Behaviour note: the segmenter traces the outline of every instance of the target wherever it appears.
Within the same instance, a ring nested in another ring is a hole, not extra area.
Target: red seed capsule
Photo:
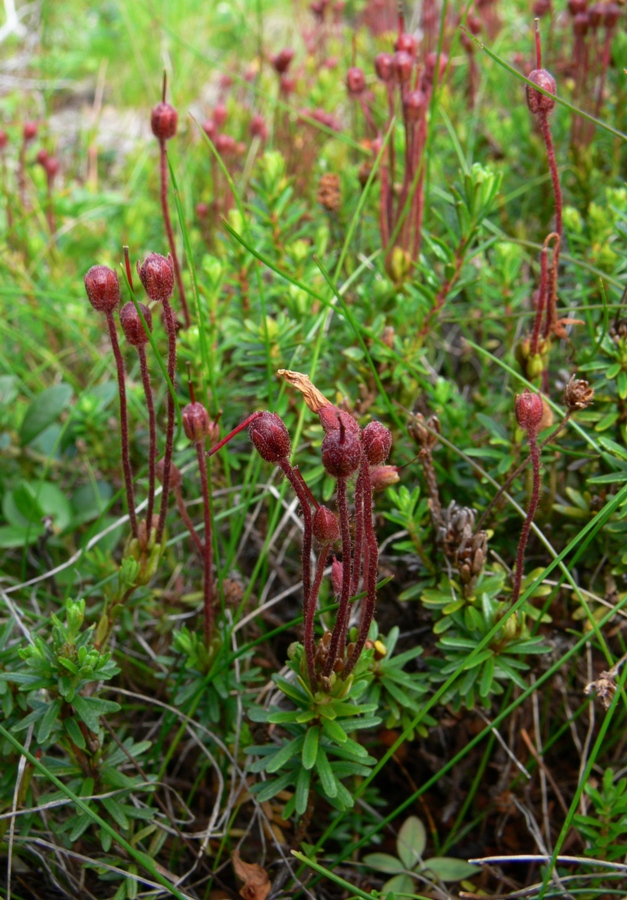
[[[519,426],[527,431],[536,431],[542,420],[544,412],[544,406],[541,398],[538,394],[532,393],[528,388],[524,392],[516,397],[515,406],[515,414]]]
[[[383,464],[388,459],[392,444],[392,432],[379,422],[375,420],[370,422],[362,432],[362,445],[369,464],[376,466]]]
[[[346,76],[346,82],[349,92],[353,94],[361,94],[365,89],[366,84],[365,81],[365,77],[362,69],[358,67],[350,67]]]
[[[261,457],[268,462],[276,462],[289,457],[291,449],[290,437],[285,425],[278,414],[265,411],[251,422],[248,429],[250,438]]]
[[[36,137],[38,130],[38,126],[36,122],[30,121],[24,124],[23,129],[23,139],[25,143],[32,141]]]
[[[139,277],[150,299],[158,302],[162,302],[172,296],[174,289],[174,272],[171,257],[167,258],[157,253],[149,253],[142,264],[137,263],[137,269]]]
[[[400,84],[408,82],[411,78],[413,63],[412,57],[406,51],[397,51],[394,55],[392,61],[392,67],[395,80]]]
[[[312,527],[313,535],[317,542],[322,545],[329,545],[334,543],[340,539],[340,528],[338,520],[335,514],[327,507],[323,506],[319,506],[315,512],[313,518]]]
[[[270,57],[270,61],[273,67],[278,74],[282,74],[285,73],[291,64],[294,57],[294,50],[291,48],[284,48],[284,49]]]
[[[148,334],[144,329],[141,319],[133,302],[128,301],[120,311],[120,321],[126,340],[133,346],[138,347],[146,344],[149,340]],[[149,331],[152,331],[152,315],[150,309],[139,302],[139,307],[143,316]]]
[[[328,432],[322,442],[321,453],[323,465],[328,474],[336,478],[346,478],[355,472],[360,465],[362,452],[361,442],[356,432],[348,431],[342,424],[339,429]]]
[[[197,444],[204,444],[211,430],[211,422],[207,410],[201,403],[193,402],[185,406],[181,411],[183,427],[188,440],[192,443]]]
[[[120,290],[117,272],[105,265],[96,265],[89,269],[84,278],[85,289],[90,303],[95,310],[110,315],[120,302]]]
[[[414,35],[403,31],[398,37],[394,45],[395,51],[401,51],[407,53],[411,56],[414,57],[416,53],[418,42]]]
[[[390,81],[393,76],[392,63],[393,58],[391,54],[383,52],[377,55],[375,59],[375,70],[378,78],[383,81],[386,82]]]
[[[527,104],[529,109],[534,115],[543,114],[547,114],[552,111],[555,105],[555,99],[531,88],[527,84],[526,89]],[[553,76],[547,71],[543,69],[536,69],[531,72],[528,79],[537,85],[552,94],[556,94],[556,82]]]
[[[404,114],[408,122],[416,122],[421,118],[426,106],[427,100],[426,95],[420,90],[414,90],[406,98],[403,105]]]
[[[155,136],[161,141],[166,141],[172,138],[176,134],[178,119],[178,115],[173,106],[165,102],[160,102],[151,110],[151,128]]]

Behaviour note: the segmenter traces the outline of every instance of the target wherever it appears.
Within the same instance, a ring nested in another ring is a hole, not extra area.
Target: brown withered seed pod
[[[573,375],[564,390],[564,401],[569,411],[575,411],[587,408],[593,402],[594,392],[585,379],[576,379]]]

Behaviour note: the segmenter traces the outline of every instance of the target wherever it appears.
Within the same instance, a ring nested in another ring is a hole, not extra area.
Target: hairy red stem
[[[168,338],[168,359],[167,370],[171,385],[171,391],[168,387],[167,398],[167,406],[166,445],[165,445],[161,503],[157,531],[157,544],[161,543],[165,527],[170,487],[170,473],[173,450],[174,422],[175,418],[175,405],[172,393],[175,389],[176,369],[176,325],[172,308],[168,300],[164,299],[162,304],[163,308],[164,320]]]
[[[191,324],[190,316],[182,280],[180,267],[171,222],[167,198],[167,189],[168,185],[167,170],[167,153],[165,140],[160,140],[160,166],[161,188],[161,202],[164,222],[173,262],[174,271],[184,316],[185,327],[189,328]]]
[[[123,469],[129,516],[133,537],[137,537],[138,531],[135,506],[133,480],[130,459],[128,428],[128,416],[125,381],[125,373],[123,359],[119,344],[113,315],[110,311],[106,316],[110,339],[116,364],[118,385],[120,413],[121,447]]]

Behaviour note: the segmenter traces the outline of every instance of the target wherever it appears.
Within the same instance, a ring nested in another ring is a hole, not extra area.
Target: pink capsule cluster
[[[345,678],[353,670],[365,645],[375,612],[378,548],[373,522],[373,491],[375,481],[382,488],[398,480],[398,469],[386,464],[392,445],[392,433],[376,420],[371,422],[362,430],[352,414],[326,402],[315,407],[325,434],[321,446],[321,459],[326,472],[336,481],[336,514],[315,500],[302,475],[290,462],[292,448],[289,433],[278,413],[267,411],[254,413],[212,449],[213,454],[244,428],[248,428],[250,439],[262,459],[280,467],[292,486],[300,502],[303,516],[303,539],[302,556],[303,578],[304,643],[308,679],[312,690],[328,687],[332,673]],[[333,546],[341,543],[341,562],[333,558],[332,581],[339,605],[334,627],[316,649],[314,631],[315,613],[327,558]],[[356,640],[347,646],[351,602],[361,588],[364,592]],[[351,484],[353,492],[354,540],[351,533],[348,490]],[[314,540],[320,549],[313,579],[310,560]]]
[[[423,214],[424,154],[427,136],[427,116],[435,83],[441,79],[448,64],[448,57],[428,49],[426,43],[405,29],[404,20],[400,15],[398,33],[393,52],[380,52],[375,59],[374,67],[377,79],[384,86],[387,103],[387,117],[383,123],[375,121],[373,93],[368,89],[365,75],[362,69],[354,65],[347,71],[346,82],[349,95],[360,104],[371,137],[373,160],[383,152],[384,156],[379,169],[381,187],[379,221],[382,243],[386,251],[386,267],[394,282],[401,282],[407,274],[412,261],[417,260],[420,252]],[[397,154],[394,134],[388,135],[395,121],[402,121],[405,135],[405,146],[402,155]],[[395,187],[401,181],[400,191]]]

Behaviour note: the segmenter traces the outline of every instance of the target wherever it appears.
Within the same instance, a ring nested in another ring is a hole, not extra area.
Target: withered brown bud
[[[408,430],[410,435],[418,445],[431,449],[437,444],[440,431],[440,424],[438,419],[435,415],[426,420],[421,413],[417,413],[412,416],[408,425]]]
[[[362,449],[359,437],[354,431],[349,431],[341,422],[339,428],[328,432],[323,440],[321,448],[321,455],[324,468],[329,475],[336,478],[346,478],[355,472],[360,465]]]
[[[265,411],[251,422],[248,429],[250,438],[261,457],[268,462],[276,462],[289,457],[291,449],[290,437],[285,425],[278,414]]]
[[[314,513],[312,525],[313,536],[320,545],[329,545],[334,543],[340,539],[340,528],[338,520],[335,514],[327,507],[323,506],[319,506]]]
[[[526,431],[536,432],[539,427],[544,414],[544,406],[541,397],[537,394],[533,393],[527,388],[524,392],[516,397],[515,406],[515,413],[517,422],[520,427]]]
[[[196,444],[201,444],[205,442],[210,433],[211,423],[207,410],[201,403],[193,402],[185,406],[181,411],[182,421],[184,430],[187,437],[190,442]]]
[[[149,340],[148,334],[144,329],[141,319],[133,302],[128,301],[120,311],[120,321],[126,340],[132,345],[136,347],[146,344]],[[143,316],[149,331],[152,331],[152,315],[150,309],[139,302],[139,307]]]
[[[174,274],[171,256],[165,257],[156,253],[149,253],[142,264],[137,263],[137,271],[142,284],[151,300],[161,302],[170,298],[174,290]]]
[[[151,110],[151,128],[154,135],[162,142],[169,140],[176,134],[178,121],[178,114],[172,105],[166,102],[160,102]]]
[[[544,115],[550,113],[553,109],[555,105],[555,99],[531,88],[527,84],[526,89],[527,104],[531,113],[535,115],[539,114]],[[551,94],[556,94],[556,82],[553,76],[549,72],[544,69],[535,69],[529,75],[529,80]]]
[[[585,379],[576,379],[573,375],[564,390],[564,401],[569,411],[575,411],[587,408],[593,402],[594,392]]]
[[[318,185],[317,202],[330,212],[336,212],[339,208],[341,204],[340,181],[340,176],[336,173],[324,173],[321,177]]]
[[[386,427],[376,420],[372,420],[362,432],[362,443],[365,455],[370,465],[377,466],[385,463],[389,455],[392,444],[392,433]]]
[[[117,307],[120,301],[120,289],[118,276],[116,271],[104,265],[96,265],[89,269],[84,278],[85,289],[90,303],[94,309],[108,315]]]

